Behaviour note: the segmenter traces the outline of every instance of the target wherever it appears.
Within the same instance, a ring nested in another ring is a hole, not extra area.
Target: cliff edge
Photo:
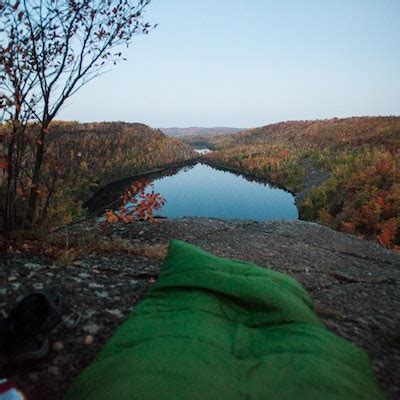
[[[315,301],[318,314],[329,329],[358,345],[370,354],[380,385],[390,399],[400,398],[400,381],[397,374],[400,369],[400,255],[349,235],[343,234],[317,224],[301,221],[276,221],[264,222],[186,218],[179,220],[160,219],[157,223],[142,222],[129,225],[116,224],[102,229],[96,224],[75,225],[52,235],[52,244],[67,243],[68,251],[62,262],[20,253],[0,253],[0,309],[8,311],[19,296],[44,286],[52,287],[63,296],[65,309],[64,319],[73,321],[76,310],[82,316],[75,329],[68,329],[61,324],[51,334],[51,351],[45,359],[35,364],[5,367],[3,374],[17,381],[31,398],[61,398],[75,375],[91,362],[97,351],[145,294],[148,288],[156,279],[170,239],[185,240],[217,255],[245,260],[291,275],[302,283]]]

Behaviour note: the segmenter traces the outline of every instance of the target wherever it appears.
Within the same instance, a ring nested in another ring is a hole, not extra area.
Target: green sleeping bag
[[[368,356],[354,345],[329,332],[317,318],[311,299],[299,283],[287,275],[244,262],[220,258],[180,241],[172,241],[158,281],[152,287],[144,301],[139,304],[129,318],[115,333],[103,348],[93,363],[77,377],[66,397],[71,400],[114,400],[129,399],[152,400],[188,400],[335,399],[382,399],[383,395],[377,386]]]

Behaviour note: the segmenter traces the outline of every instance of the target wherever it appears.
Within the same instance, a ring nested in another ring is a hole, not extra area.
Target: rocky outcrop
[[[300,211],[300,206],[307,196],[311,189],[315,188],[323,184],[331,175],[330,171],[325,171],[318,168],[308,159],[304,159],[299,163],[304,169],[304,173],[305,177],[304,180],[296,192],[295,197],[295,202]]]
[[[46,359],[35,364],[7,367],[5,373],[19,383],[32,398],[61,398],[74,376],[92,360],[99,348],[145,294],[147,289],[157,278],[169,239],[181,239],[221,256],[246,260],[293,276],[305,286],[316,303],[319,315],[329,329],[360,346],[370,354],[380,383],[389,398],[400,398],[400,382],[398,378],[400,367],[400,256],[371,243],[337,232],[316,224],[300,221],[278,221],[257,223],[252,221],[232,221],[191,218],[179,220],[160,220],[155,224],[145,222],[128,225],[115,225],[103,232],[91,224],[72,226],[67,234],[92,239],[98,243],[104,242],[123,243],[112,252],[100,248],[73,261],[66,260],[63,265],[40,258],[33,259],[21,254],[2,254],[0,261],[0,310],[8,310],[18,296],[45,285],[53,287],[62,294],[66,308],[66,318],[73,318],[72,308],[83,316],[76,329],[68,330],[60,324],[52,334],[52,350]]]

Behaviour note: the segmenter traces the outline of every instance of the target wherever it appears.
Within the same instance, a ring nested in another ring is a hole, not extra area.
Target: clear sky
[[[252,127],[279,121],[367,115],[400,115],[400,0],[153,0],[147,10],[147,19],[159,25],[150,35],[135,38],[133,45],[124,54],[129,60],[112,68],[111,72],[94,80],[72,97],[58,118],[85,121],[120,120],[145,123],[155,127],[215,126]]]

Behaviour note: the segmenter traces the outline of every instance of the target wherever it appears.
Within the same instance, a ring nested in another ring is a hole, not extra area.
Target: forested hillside
[[[97,123],[86,123],[55,121],[49,127],[43,172],[43,183],[37,190],[40,200],[40,212],[49,223],[55,222],[59,223],[68,222],[82,213],[82,204],[98,187],[114,180],[126,177],[162,166],[175,164],[189,159],[196,156],[189,146],[176,139],[167,137],[160,131],[138,123],[109,122]],[[21,180],[18,185],[18,206],[24,209],[30,188],[28,177],[26,181]],[[33,154],[28,147],[24,155],[24,165],[28,170],[33,161]],[[28,128],[28,134],[35,138],[35,130],[40,128],[33,125]],[[7,131],[7,126],[2,126],[3,133]]]
[[[326,173],[329,177],[320,185],[310,190],[306,197],[299,206],[301,214],[304,219],[317,221],[338,230],[375,240],[385,247],[399,248],[400,244],[400,117],[355,117],[354,118],[307,121],[284,122],[244,131],[235,135],[224,135],[207,138],[210,144],[216,151],[208,155],[210,161],[263,177],[284,185],[295,192],[300,190],[310,167]]]

